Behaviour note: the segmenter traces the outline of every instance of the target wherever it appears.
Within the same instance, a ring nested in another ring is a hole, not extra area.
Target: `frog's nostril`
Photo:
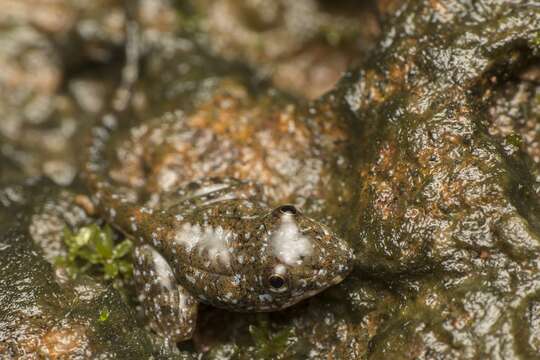
[[[281,214],[288,215],[296,215],[298,212],[297,208],[293,205],[283,205],[278,208],[278,210]]]

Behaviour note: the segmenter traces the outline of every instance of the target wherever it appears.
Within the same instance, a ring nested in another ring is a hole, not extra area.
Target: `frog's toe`
[[[170,267],[164,258],[151,246],[143,245],[135,249],[134,275],[138,291],[146,316],[149,320],[151,328],[160,335],[171,341],[178,342],[190,339],[195,329],[198,303],[194,297],[178,284]]]

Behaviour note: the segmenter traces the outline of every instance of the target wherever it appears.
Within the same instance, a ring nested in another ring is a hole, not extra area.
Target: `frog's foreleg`
[[[194,297],[178,284],[170,267],[164,258],[154,249],[148,245],[142,245],[135,249],[134,275],[138,292],[144,308],[145,314],[149,320],[152,329],[169,341],[178,342],[191,339],[196,323],[198,303]]]

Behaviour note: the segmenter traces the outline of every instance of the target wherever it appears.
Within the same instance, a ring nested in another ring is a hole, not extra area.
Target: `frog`
[[[352,270],[355,256],[351,245],[331,228],[332,221],[316,215],[320,203],[311,199],[328,186],[324,176],[289,179],[279,177],[284,184],[275,182],[272,166],[256,165],[272,156],[253,157],[241,166],[236,166],[246,153],[261,152],[260,141],[246,142],[246,138],[265,137],[273,126],[286,131],[274,136],[286,142],[280,146],[310,149],[317,148],[312,142],[321,140],[317,125],[298,122],[295,116],[286,116],[288,110],[278,109],[264,116],[262,112],[254,111],[254,104],[246,99],[246,93],[230,91],[236,87],[227,84],[225,93],[218,89],[207,103],[189,113],[178,110],[160,115],[152,119],[127,119],[113,112],[107,113],[93,130],[83,171],[83,177],[98,211],[109,223],[134,240],[134,277],[140,299],[151,328],[168,341],[176,343],[192,339],[196,326],[199,303],[237,312],[269,312],[283,310],[342,282]],[[302,151],[290,154],[304,154],[297,174],[308,174],[313,167]],[[215,152],[203,151],[201,140],[217,148]],[[215,157],[220,155],[229,161],[216,162]],[[243,151],[235,151],[240,144],[244,144]],[[327,130],[330,137],[339,135]],[[295,184],[310,183],[302,188]],[[287,127],[280,123],[284,116]],[[317,150],[313,156],[321,156]]]

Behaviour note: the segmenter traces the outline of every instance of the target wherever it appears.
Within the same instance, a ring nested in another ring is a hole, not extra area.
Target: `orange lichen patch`
[[[392,64],[388,72],[391,82],[399,84],[404,84],[405,80],[408,75],[410,71],[411,66],[408,62],[404,64]]]
[[[132,222],[138,224],[143,222],[143,217],[144,219],[147,215],[140,210],[142,209],[137,208],[135,212],[134,210],[134,218],[136,218],[132,220]]]
[[[366,84],[369,84],[369,87],[366,89],[367,91],[366,101],[372,102],[376,104],[383,101],[386,95],[381,92],[379,85],[384,76],[378,73],[373,70],[370,70],[365,74],[366,78]],[[385,88],[385,92],[387,91]]]
[[[38,326],[29,326],[21,325],[15,332],[17,338],[6,338],[0,345],[0,354],[8,356],[8,358],[41,359],[45,358],[50,360],[73,358],[86,358],[90,357],[89,341],[86,334],[86,327],[76,324],[68,324],[61,328],[42,328]]]
[[[398,214],[395,213],[398,208],[398,193],[396,190],[396,184],[397,180],[394,176],[394,169],[397,155],[395,147],[386,143],[380,149],[378,158],[370,169],[363,178],[364,180],[364,190],[372,194],[373,198],[373,206],[379,217],[386,220]]]
[[[456,329],[461,329],[465,328],[475,321],[472,314],[461,309],[459,309],[452,305],[449,305],[450,308],[452,308],[452,313],[453,313],[455,317],[450,321],[451,326],[455,328]]]
[[[241,98],[236,97],[228,94],[219,94],[210,101],[200,106],[197,112],[190,116],[187,121],[187,125],[191,128],[202,129],[210,129],[217,135],[222,135],[224,134],[232,140],[242,142],[251,140],[255,130],[254,126],[263,121],[269,116],[264,114],[255,106],[246,107]]]
[[[74,352],[80,353],[87,345],[88,341],[84,327],[79,325],[73,325],[68,328],[58,329],[52,329],[43,336],[41,345],[40,345],[39,349],[41,353],[51,359],[59,359],[67,357],[70,355],[74,355]]]
[[[380,219],[386,220],[395,215],[395,211],[397,210],[397,197],[392,188],[387,182],[380,182],[376,183],[373,183],[372,187],[375,194],[375,198],[373,200],[374,209],[378,212]]]

